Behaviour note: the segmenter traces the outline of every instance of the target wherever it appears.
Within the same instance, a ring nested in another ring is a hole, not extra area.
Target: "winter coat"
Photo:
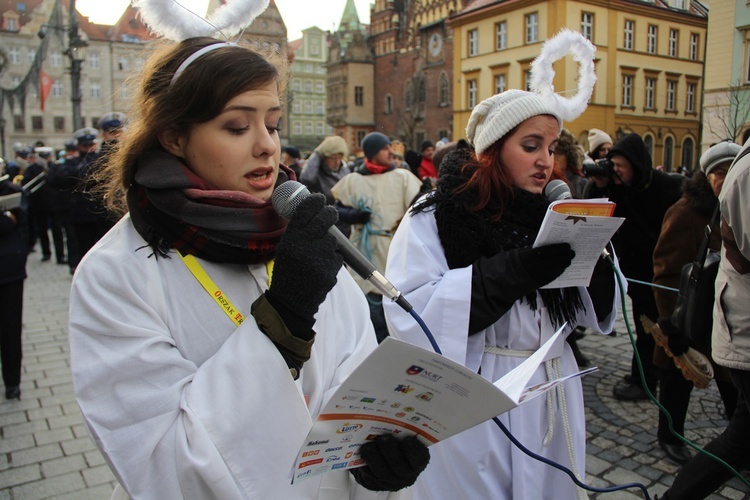
[[[7,216],[4,211],[0,209],[0,285],[22,281],[27,277],[26,266],[28,251],[26,232],[26,221],[27,213],[24,201],[20,207],[9,210],[15,219]],[[0,182],[0,196],[21,192],[21,187],[8,180]]]
[[[750,371],[750,280],[750,155],[746,155],[731,167],[725,179],[719,198],[722,217],[721,229],[722,239],[722,255],[716,283],[712,344],[713,356],[716,363],[731,368]],[[744,144],[744,148],[750,147],[750,140]]]
[[[611,180],[607,188],[607,194],[610,200],[616,203],[614,217],[624,217],[625,220],[613,239],[620,260],[620,264],[626,277],[648,282],[653,280],[653,253],[659,238],[665,213],[681,196],[681,188],[685,178],[664,173],[653,169],[650,156],[641,138],[636,134],[630,134],[619,140],[608,154],[609,159],[618,154],[627,157],[634,171],[634,178],[631,186],[614,184]]]

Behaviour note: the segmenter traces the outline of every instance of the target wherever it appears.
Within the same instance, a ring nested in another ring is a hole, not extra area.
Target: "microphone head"
[[[289,180],[279,185],[274,191],[272,197],[272,204],[276,212],[285,219],[289,220],[292,216],[301,202],[310,195],[310,191],[300,182]]]
[[[566,199],[571,199],[572,195],[569,186],[564,181],[559,179],[555,179],[550,181],[547,185],[544,190],[544,194],[548,199],[550,201],[554,201]]]

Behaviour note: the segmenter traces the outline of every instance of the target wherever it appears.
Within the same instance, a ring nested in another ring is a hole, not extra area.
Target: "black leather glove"
[[[345,206],[337,202],[335,206],[338,212],[339,220],[348,224],[364,224],[370,221],[371,216],[371,212],[364,210],[360,210],[356,208]]]
[[[667,336],[668,346],[674,356],[679,356],[687,352],[690,346],[689,339],[677,328],[672,324],[669,318],[658,319],[658,324],[663,333]]]
[[[474,264],[472,270],[472,292],[469,331],[470,335],[483,330],[495,322],[510,309],[515,301],[526,296],[555,279],[569,266],[575,254],[568,243],[560,243],[533,248],[516,249],[499,253],[491,257],[478,259]]]
[[[595,266],[590,283],[587,289],[593,305],[597,320],[601,323],[613,310],[613,301],[615,296],[616,278],[612,267],[612,263],[606,258],[600,257]]]
[[[337,222],[337,212],[333,207],[327,206],[325,196],[317,192],[301,202],[292,216],[285,233],[278,244],[271,284],[266,293],[271,303],[275,306],[280,303],[291,309],[302,318],[311,322],[320,305],[337,281],[336,276],[343,263],[343,257],[336,249],[335,239],[328,233],[328,229]]]
[[[361,458],[366,462],[365,466],[350,470],[357,482],[365,488],[374,491],[397,491],[413,485],[419,475],[429,463],[430,455],[428,448],[414,436],[400,440],[390,434],[383,434],[377,438],[362,445],[360,449]]]

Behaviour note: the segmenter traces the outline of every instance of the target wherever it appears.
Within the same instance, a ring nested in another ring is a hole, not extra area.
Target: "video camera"
[[[594,160],[586,159],[583,163],[582,167],[583,175],[586,177],[593,176],[610,177],[614,172],[614,165],[611,160],[605,158]]]

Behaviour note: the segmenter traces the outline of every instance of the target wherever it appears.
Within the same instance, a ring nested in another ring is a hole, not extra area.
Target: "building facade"
[[[290,83],[287,96],[289,121],[288,141],[290,145],[296,146],[303,154],[311,152],[323,139],[326,135],[333,133],[333,128],[326,122],[327,85],[328,33],[315,26],[302,31],[302,38],[289,43],[289,48],[292,55]]]
[[[452,131],[453,33],[446,20],[461,9],[466,2],[461,0],[376,0],[371,10],[371,20],[369,41],[375,56],[375,70],[374,91],[375,95],[374,120],[378,129],[387,135],[400,139],[408,148],[417,149],[424,139],[428,139],[434,142],[444,137],[451,139]]]
[[[704,99],[702,151],[721,140],[732,140],[742,145],[750,136],[750,8],[746,2],[739,0],[712,0],[708,28]]]
[[[347,0],[338,30],[329,37],[329,55],[327,65],[327,106],[328,124],[332,126],[334,134],[339,135],[345,139],[351,153],[361,152],[360,144],[365,135],[376,128],[373,120],[374,100],[373,90],[374,66],[374,57],[368,44],[366,28],[360,22],[353,0]]]
[[[456,84],[453,90],[454,137],[462,137],[472,109],[478,102],[505,89],[529,87],[531,61],[540,53],[543,42],[565,27],[581,32],[597,46],[596,59],[597,82],[587,110],[577,120],[564,124],[587,148],[586,137],[590,128],[604,129],[614,138],[629,132],[640,133],[651,153],[653,163],[669,171],[684,165],[692,169],[697,166],[701,126],[701,113],[708,9],[697,0],[673,0],[671,4],[648,2],[585,0],[534,0],[526,2],[475,0],[449,21],[454,33],[454,67]],[[570,56],[553,64],[555,90],[564,95],[576,92],[577,65]]]

